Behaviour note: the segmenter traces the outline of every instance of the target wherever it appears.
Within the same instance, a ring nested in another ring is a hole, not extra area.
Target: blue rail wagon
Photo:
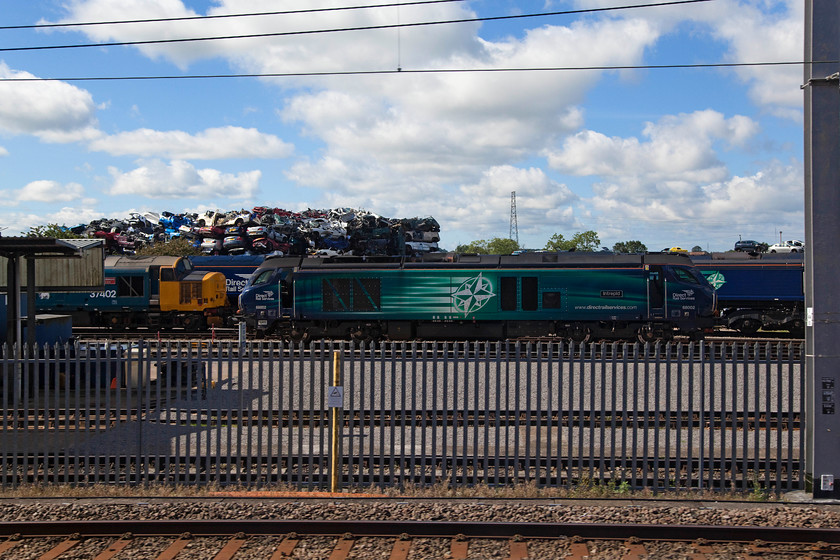
[[[804,255],[800,253],[786,254],[750,254],[738,252],[692,255],[692,260],[716,291],[720,313],[719,321],[721,326],[737,330],[744,334],[753,334],[760,328],[767,330],[787,330],[794,336],[800,337],[804,335]]]

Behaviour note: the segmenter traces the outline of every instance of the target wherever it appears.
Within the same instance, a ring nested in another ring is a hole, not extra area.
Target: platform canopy
[[[81,252],[94,247],[102,246],[103,242],[99,239],[64,239],[33,237],[0,237],[0,254],[6,258],[24,256],[47,257],[55,256],[64,257],[80,256]]]

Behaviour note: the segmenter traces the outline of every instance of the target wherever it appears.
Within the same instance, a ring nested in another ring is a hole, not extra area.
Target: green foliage
[[[454,252],[461,253],[494,254],[508,254],[520,249],[519,244],[514,240],[506,238],[501,238],[497,237],[489,240],[477,240],[467,244],[457,246]]]
[[[550,237],[545,247],[545,250],[552,251],[567,251],[571,250],[584,251],[594,251],[598,249],[600,245],[600,239],[595,231],[589,230],[582,232],[578,232],[572,236],[570,240],[566,240],[562,234],[556,233]]]
[[[757,474],[753,474],[751,477],[751,481],[752,491],[751,491],[748,499],[751,501],[768,501],[768,493],[762,486],[760,480]]]
[[[637,240],[629,240],[622,242],[618,242],[613,245],[613,251],[616,253],[644,253],[648,250],[645,244]]]
[[[75,238],[81,238],[82,236],[76,234],[71,231],[65,226],[60,226],[56,224],[50,224],[43,226],[32,226],[25,236],[27,237],[48,238],[64,239]]]
[[[575,248],[574,243],[570,240],[566,240],[563,235],[564,234],[556,233],[546,242],[545,250],[554,251],[567,251]]]
[[[137,256],[197,256],[202,254],[201,251],[184,238],[176,238],[166,242],[158,242],[153,245],[144,247],[137,251]]]
[[[703,252],[702,246],[696,245],[692,247],[691,252]]]

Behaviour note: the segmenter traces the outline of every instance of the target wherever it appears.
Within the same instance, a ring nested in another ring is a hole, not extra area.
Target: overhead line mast
[[[517,215],[516,204],[516,196],[515,191],[511,191],[511,198],[510,223],[509,238],[516,241],[518,247],[519,242],[518,229]]]

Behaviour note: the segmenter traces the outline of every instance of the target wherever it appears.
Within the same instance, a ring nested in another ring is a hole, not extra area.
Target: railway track
[[[456,359],[483,358],[508,360],[529,358],[534,359],[597,360],[611,359],[628,361],[649,359],[670,360],[688,360],[702,357],[707,360],[749,360],[802,359],[805,342],[801,339],[720,337],[701,342],[678,339],[668,342],[651,343],[647,347],[633,341],[605,341],[580,344],[554,339],[516,339],[505,341],[385,341],[377,343],[355,343],[344,340],[319,340],[301,344],[269,339],[248,339],[246,345],[240,345],[236,334],[228,332],[198,338],[185,333],[170,332],[163,336],[152,333],[137,332],[130,336],[125,333],[77,334],[77,339],[84,343],[110,343],[131,346],[142,342],[149,350],[151,358],[165,358],[185,356],[208,357],[252,357],[265,356],[291,358],[303,355],[324,357],[338,349],[348,356],[374,354],[384,359],[394,355],[405,356],[407,352],[417,356]]]
[[[313,520],[119,520],[115,521],[62,521],[6,522],[0,525],[0,558],[34,558],[52,560],[67,554],[99,560],[127,557],[167,560],[182,558],[213,558],[217,560],[240,558],[321,558],[335,560],[354,558],[386,558],[393,560],[422,558],[481,559],[581,559],[619,558],[629,560],[664,556],[699,559],[726,558],[840,558],[840,529],[707,525],[576,524],[572,523]]]
[[[147,339],[176,340],[194,339],[239,340],[239,329],[232,327],[219,327],[206,331],[186,331],[182,329],[174,329],[158,330],[143,328],[114,330],[110,327],[83,327],[73,326],[73,335],[80,338],[110,339],[127,337],[131,338],[142,337]],[[796,337],[785,331],[764,331],[751,335],[747,335],[731,330],[720,330],[706,336],[707,341],[753,341],[757,342],[778,341],[784,342],[791,341],[802,341],[803,337]],[[507,339],[512,342],[517,341],[526,342],[530,341],[557,342],[564,339],[559,339],[555,337],[522,337]],[[248,338],[254,340],[261,340],[278,342],[284,339],[269,334],[259,338],[249,333]],[[674,341],[687,343],[691,339],[686,336],[677,336]],[[593,340],[589,342],[597,343],[601,341]],[[628,341],[635,342],[636,338]]]
[[[721,412],[690,413],[683,411],[664,412],[583,410],[579,411],[464,410],[452,411],[417,411],[396,409],[392,410],[355,410],[344,415],[343,422],[348,426],[379,427],[393,423],[404,423],[413,425],[458,427],[471,426],[483,426],[496,423],[540,426],[601,428],[606,427],[631,429],[648,427],[663,428],[707,428],[711,426],[725,427],[740,431],[801,429],[801,414],[797,412],[765,413]],[[329,422],[328,412],[262,410],[264,411],[244,411],[203,407],[198,400],[191,408],[180,407],[169,417],[164,416],[150,421],[155,424],[180,424],[184,421],[179,413],[191,413],[191,421],[201,422],[206,426],[216,426],[234,423],[238,425],[280,428],[315,427]],[[5,429],[21,429],[30,427],[37,432],[81,424],[89,431],[105,430],[118,421],[124,422],[141,420],[143,416],[136,408],[112,409],[95,409],[27,408],[5,425]],[[149,404],[154,408],[167,406],[164,399]]]

